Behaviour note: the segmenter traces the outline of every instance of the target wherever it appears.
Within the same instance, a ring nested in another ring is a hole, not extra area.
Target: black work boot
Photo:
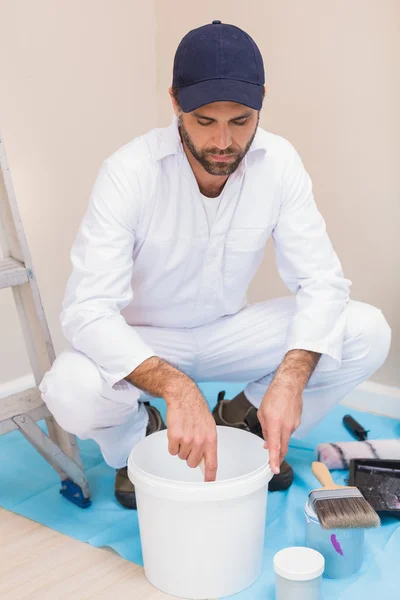
[[[248,400],[243,391],[231,400],[224,400],[225,392],[221,391],[218,395],[218,401],[212,412],[217,425],[228,426],[243,429],[263,438],[262,428],[257,415],[257,410]],[[269,484],[269,491],[285,490],[290,487],[293,480],[293,468],[284,460],[280,467],[280,473],[273,476]]]
[[[117,470],[115,481],[115,497],[120,504],[129,509],[137,509],[135,489],[133,484],[129,479],[126,466]],[[148,402],[143,402],[149,415],[149,420],[146,432],[146,436],[150,435],[153,433],[166,429],[165,423],[162,419],[160,412]]]

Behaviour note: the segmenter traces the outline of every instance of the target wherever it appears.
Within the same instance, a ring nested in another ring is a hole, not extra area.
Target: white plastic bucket
[[[264,542],[268,483],[272,477],[268,451],[264,449],[262,439],[246,431],[227,427],[217,427],[219,464],[216,482],[205,483],[200,469],[190,469],[183,460],[168,453],[167,431],[162,431],[148,436],[133,448],[128,461],[128,474],[136,489],[139,522],[146,578],[157,588],[171,595],[198,600],[233,595],[252,585],[261,574]]]

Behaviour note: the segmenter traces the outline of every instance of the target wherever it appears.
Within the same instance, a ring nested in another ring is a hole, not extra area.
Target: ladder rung
[[[7,258],[0,261],[0,289],[15,286],[24,283],[28,281],[28,275],[24,264],[21,262],[13,258]]]
[[[48,409],[41,399],[40,390],[36,387],[14,394],[4,398],[0,398],[0,435],[17,427],[12,427],[12,422],[10,423],[13,417],[20,415],[28,414],[35,421],[49,415]]]

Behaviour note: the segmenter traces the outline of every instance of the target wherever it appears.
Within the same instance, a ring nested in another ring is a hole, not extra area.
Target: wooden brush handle
[[[312,471],[315,476],[323,487],[333,488],[338,487],[342,487],[336,485],[333,480],[330,472],[325,464],[321,462],[315,461],[312,464]]]

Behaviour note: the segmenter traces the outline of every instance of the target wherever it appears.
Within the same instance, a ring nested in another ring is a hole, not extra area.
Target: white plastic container
[[[302,547],[289,547],[278,552],[274,557],[274,568],[276,575],[276,600],[321,600],[321,582],[325,564],[324,557],[318,552],[310,548]]]
[[[205,483],[200,469],[190,469],[184,461],[168,453],[167,431],[162,431],[148,436],[133,448],[128,461],[128,476],[135,485],[145,573],[149,581],[157,588],[171,595],[198,600],[233,595],[252,585],[261,574],[264,542],[268,483],[273,475],[269,465],[269,455],[262,439],[246,431],[225,427],[217,427],[219,464],[216,482]]]

